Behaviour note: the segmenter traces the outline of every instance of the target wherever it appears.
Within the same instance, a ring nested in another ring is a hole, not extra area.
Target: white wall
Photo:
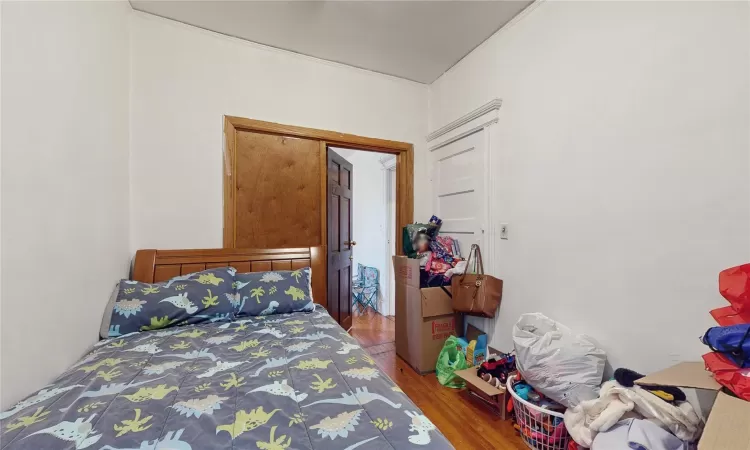
[[[493,222],[509,222],[509,241],[501,241],[495,256],[506,287],[492,342],[504,349],[511,348],[511,329],[521,312],[541,311],[580,332],[594,336],[609,353],[611,364],[648,372],[680,360],[694,360],[707,350],[697,339],[713,322],[707,311],[726,304],[717,293],[717,272],[750,259],[750,144],[749,140],[750,26],[747,2],[545,2],[483,44],[431,86],[429,114],[431,131],[496,97],[502,98],[494,171],[499,187],[493,195],[500,212]]]
[[[136,12],[132,20],[131,146],[132,248],[187,248],[220,246],[222,241],[222,176],[223,114],[415,143],[415,180],[428,178],[425,150],[427,86],[273,49]],[[415,183],[415,217],[429,216],[429,183]]]
[[[510,223],[510,241],[501,241],[495,258],[507,285],[492,343],[509,349],[511,327],[520,313],[538,310],[598,339],[608,351],[613,365],[649,371],[679,359],[696,359],[704,350],[696,338],[712,324],[707,310],[724,304],[716,291],[716,272],[750,258],[749,41],[747,3],[676,2],[546,2],[491,38],[429,88],[429,129],[435,129],[496,96],[503,99],[496,164],[498,221]],[[52,379],[95,341],[101,312],[114,280],[126,275],[132,249],[208,247],[221,245],[222,116],[226,114],[415,143],[415,219],[431,215],[426,146],[428,88],[419,84],[264,47],[131,11],[126,2],[2,2],[1,26],[2,64],[2,236],[1,409]],[[57,338],[41,340],[38,336],[52,331]]]
[[[354,274],[358,263],[379,269],[380,275],[380,282],[381,290],[376,303],[380,312],[388,314],[387,305],[382,300],[388,296],[387,285],[387,265],[392,264],[389,257],[386,253],[387,228],[386,217],[386,189],[384,168],[380,161],[385,155],[378,153],[359,151],[353,151],[349,153],[342,153],[353,165],[352,220],[353,239],[357,242],[353,252],[354,259],[352,269]],[[341,150],[333,149],[338,152]]]
[[[96,341],[102,312],[115,281],[127,275],[129,261],[128,190],[128,17],[131,11],[128,2],[2,2],[2,251],[2,377],[0,409],[38,389],[56,377]]]

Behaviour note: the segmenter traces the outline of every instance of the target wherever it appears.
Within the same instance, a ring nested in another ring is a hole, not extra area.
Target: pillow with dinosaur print
[[[301,311],[310,312],[314,311],[314,306],[311,288],[312,269],[307,267],[292,271],[278,271],[236,274],[234,283],[235,289],[235,301],[240,304],[238,317],[267,315],[272,314],[282,314]]]
[[[227,321],[234,320],[236,311],[239,306],[235,301],[233,283],[236,270],[231,267],[222,267],[175,277],[168,281],[151,284],[128,280],[123,280],[115,287],[114,300],[105,312],[105,319],[100,331],[101,337],[114,337],[134,332],[151,330],[173,326],[206,322]],[[110,323],[105,323],[108,315]]]

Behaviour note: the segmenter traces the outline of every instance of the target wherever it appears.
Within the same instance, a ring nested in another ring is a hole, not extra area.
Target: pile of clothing
[[[459,242],[451,237],[438,235],[443,220],[433,215],[428,223],[416,223],[405,226],[403,230],[403,245],[404,253],[408,258],[420,259],[420,287],[438,287],[450,284],[451,277],[455,274],[465,273],[466,267],[466,262],[461,256]]]
[[[582,447],[594,450],[612,450],[634,448],[646,448],[652,450],[686,450],[690,448],[690,444],[701,436],[703,426],[702,422],[680,389],[672,387],[637,385],[633,382],[644,376],[628,369],[616,369],[615,379],[603,383],[597,399],[584,401],[566,411],[564,418],[567,429],[574,441]]]
[[[693,449],[696,442],[702,435],[704,424],[679,388],[653,385],[634,384],[643,375],[626,369],[617,369],[613,380],[603,383],[597,399],[584,401],[568,409],[565,413],[565,424],[571,436],[580,448],[589,448],[595,450],[641,449],[658,450],[684,450]],[[730,305],[710,311],[719,326],[708,329],[700,340],[713,351],[702,356],[706,367],[712,373],[715,380],[740,399],[750,401],[750,263],[724,270],[719,275],[719,292]]]

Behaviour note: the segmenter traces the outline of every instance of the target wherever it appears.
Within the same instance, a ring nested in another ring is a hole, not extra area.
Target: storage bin
[[[571,439],[564,424],[563,413],[554,412],[533,404],[520,398],[513,388],[516,375],[510,375],[506,384],[506,389],[511,395],[513,403],[516,421],[523,441],[529,448],[537,450],[566,450]]]

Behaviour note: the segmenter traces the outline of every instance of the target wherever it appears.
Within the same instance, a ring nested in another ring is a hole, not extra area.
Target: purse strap
[[[467,265],[465,270],[461,277],[460,282],[464,282],[463,281],[471,266],[472,256],[473,254],[475,258],[475,271],[478,267],[478,274],[484,275],[484,269],[483,264],[480,247],[476,244],[472,244],[469,255],[467,259]]]
[[[483,275],[485,274],[484,270],[482,257],[480,248],[476,243],[472,246],[477,248],[475,249],[476,253],[476,259],[478,263],[479,270],[479,274]]]

